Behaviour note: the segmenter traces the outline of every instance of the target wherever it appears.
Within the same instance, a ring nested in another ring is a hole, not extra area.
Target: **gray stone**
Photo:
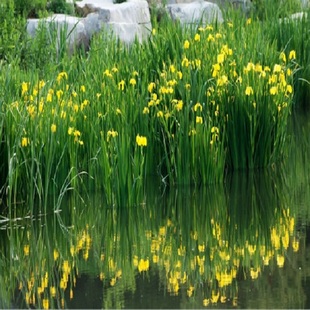
[[[148,37],[152,29],[149,8],[147,1],[143,0],[132,0],[118,4],[114,4],[109,1],[87,1],[85,0],[77,4],[84,14],[88,13],[83,22],[85,26],[88,36],[90,37],[102,29],[110,31],[122,41],[129,44],[133,42],[136,37],[141,42]]]
[[[70,16],[63,14],[53,14],[55,15],[46,18],[40,19],[27,19],[27,33],[32,37],[34,37],[39,29],[44,26],[45,30],[50,32],[55,30],[57,33],[57,50],[61,49],[62,40],[62,36],[65,37],[66,42],[68,50],[72,54],[76,48],[83,46],[87,46],[89,43],[89,38],[87,35],[86,30],[81,18]],[[46,42],[49,43],[54,43],[52,42]]]
[[[183,3],[175,3],[166,5],[166,8],[170,15],[173,20],[179,20],[181,24],[186,25],[202,23],[203,24],[208,24],[212,23],[216,21],[221,23],[223,20],[222,12],[221,11],[217,4],[209,2],[201,1],[193,1],[195,2]]]

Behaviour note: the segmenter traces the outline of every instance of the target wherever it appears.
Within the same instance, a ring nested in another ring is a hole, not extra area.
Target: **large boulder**
[[[111,32],[122,41],[126,43],[132,43],[136,38],[141,42],[148,37],[152,29],[148,2],[144,0],[130,0],[126,2],[115,4],[108,0],[103,1],[93,0],[85,0],[78,2],[76,2],[77,10],[85,16],[83,22],[88,35],[90,37],[95,33],[103,29],[107,30]]]
[[[217,4],[209,2],[201,1],[193,1],[195,2],[181,3],[174,3],[166,5],[167,10],[173,20],[179,20],[182,25],[198,24],[200,23],[204,24],[208,24],[212,23],[216,21],[221,23],[223,20],[222,12],[221,11]]]
[[[28,19],[27,24],[27,32],[31,37],[35,36],[38,30],[44,28],[44,31],[53,32],[55,31],[57,34],[57,40],[56,45],[58,52],[62,44],[67,44],[68,51],[72,54],[76,48],[83,46],[88,46],[89,42],[89,38],[86,31],[85,26],[81,18],[70,16],[63,14],[53,14],[55,15],[46,18],[38,19]],[[52,44],[55,42],[47,42],[47,44]]]

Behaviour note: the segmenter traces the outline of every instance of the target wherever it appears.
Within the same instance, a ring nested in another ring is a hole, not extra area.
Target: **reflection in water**
[[[1,270],[0,307],[78,308],[197,308],[217,306],[221,307],[272,308],[306,308],[309,304],[307,289],[310,276],[309,253],[309,242],[306,238],[310,215],[309,208],[309,166],[305,160],[309,154],[309,144],[299,152],[293,152],[285,175],[278,171],[233,174],[228,177],[224,186],[216,186],[200,189],[182,188],[160,195],[153,184],[146,193],[144,201],[132,207],[106,209],[99,194],[93,195],[84,201],[76,195],[71,197],[62,205],[62,212],[33,220],[25,219],[18,226],[11,220],[0,232],[0,264]]]

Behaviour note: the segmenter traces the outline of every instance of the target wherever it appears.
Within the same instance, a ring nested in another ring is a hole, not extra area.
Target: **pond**
[[[15,217],[13,221],[1,216],[0,224],[0,308],[7,308],[211,308],[310,308],[310,167],[309,163],[310,147],[310,116],[293,115],[292,132],[290,139],[291,150],[288,155],[287,163],[264,171],[240,172],[227,176],[223,185],[198,188],[180,187],[176,189],[166,189],[149,179],[142,201],[138,205],[109,208],[102,204],[103,198],[97,193],[73,193],[64,199],[59,212],[35,217]]]

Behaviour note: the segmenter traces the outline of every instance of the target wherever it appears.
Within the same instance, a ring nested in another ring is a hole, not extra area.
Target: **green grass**
[[[0,150],[5,160],[1,166],[2,184],[1,193],[6,192],[9,205],[14,204],[22,197],[32,205],[31,210],[35,211],[35,206],[49,208],[48,196],[63,197],[64,193],[72,187],[77,190],[88,189],[102,190],[108,205],[134,205],[141,197],[147,176],[152,175],[169,185],[222,183],[227,169],[231,170],[264,168],[280,162],[286,155],[287,120],[292,109],[295,89],[300,93],[307,87],[308,57],[289,36],[280,35],[286,26],[277,22],[262,22],[254,17],[247,19],[238,13],[229,13],[224,24],[204,25],[186,28],[164,17],[159,25],[153,20],[153,31],[148,41],[142,44],[135,42],[129,47],[103,33],[96,35],[92,40],[89,52],[78,51],[72,56],[67,55],[63,35],[61,52],[44,47],[46,42],[55,46],[56,35],[42,29],[29,51],[25,47],[30,44],[28,39],[21,43],[19,51],[12,62],[2,61],[0,80],[7,87],[0,92],[1,114],[0,131],[2,135]],[[297,34],[304,33],[307,20],[303,20],[296,28]],[[304,47],[310,43],[304,36]]]

